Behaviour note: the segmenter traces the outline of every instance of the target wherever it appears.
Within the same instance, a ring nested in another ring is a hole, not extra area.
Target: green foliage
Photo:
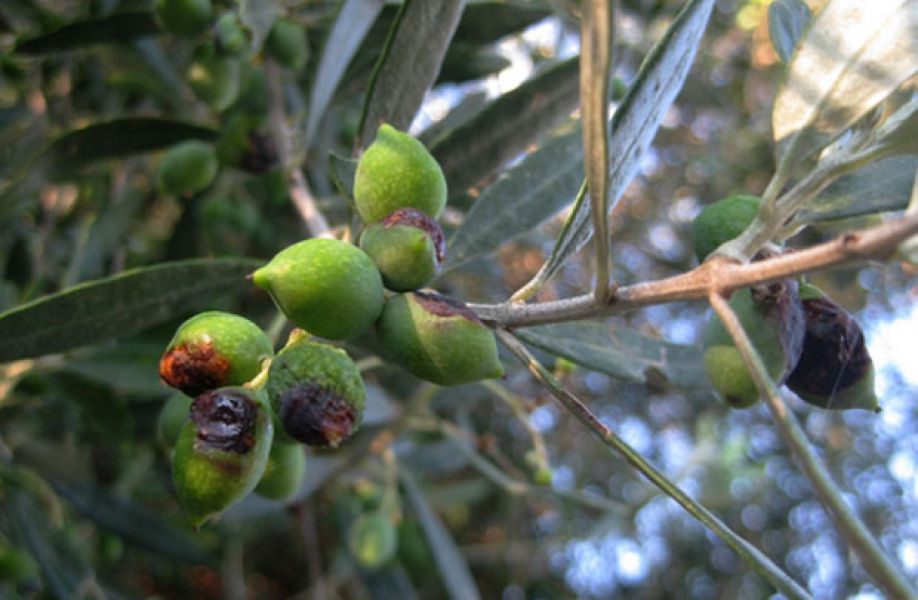
[[[318,590],[337,597],[723,597],[915,596],[895,578],[895,560],[864,553],[863,535],[882,530],[884,545],[906,556],[916,529],[914,498],[894,492],[905,480],[913,386],[890,371],[888,351],[870,356],[866,342],[888,343],[870,319],[907,306],[911,266],[854,265],[855,252],[836,255],[840,276],[812,273],[825,293],[803,285],[799,307],[783,270],[836,250],[802,251],[833,236],[915,212],[915,2],[830,0],[814,12],[801,0],[728,3],[410,0],[69,2],[0,1],[0,519],[0,597],[299,597]],[[829,476],[800,479],[798,444],[781,445],[733,338],[715,317],[705,328],[703,298],[725,292],[792,416],[801,413]],[[870,526],[842,532],[852,557],[823,542],[829,526],[857,520],[815,508],[835,479]],[[594,303],[598,258],[609,255],[611,296]],[[737,273],[765,273],[769,285],[736,285]],[[785,255],[765,268],[752,262],[765,249]],[[696,265],[718,247],[727,261]],[[196,381],[174,394],[175,373]],[[882,237],[899,221],[849,243]],[[860,567],[816,573],[820,564],[849,565]],[[729,399],[739,412],[712,400],[712,389]]]

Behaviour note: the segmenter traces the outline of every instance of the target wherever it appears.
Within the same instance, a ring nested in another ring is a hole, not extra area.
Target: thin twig
[[[771,411],[777,426],[819,499],[870,575],[889,597],[899,599],[918,598],[918,591],[914,590],[895,564],[887,557],[878,543],[863,523],[845,501],[825,467],[813,451],[802,429],[783,401],[776,385],[768,375],[761,358],[755,350],[740,321],[723,295],[715,290],[708,295],[711,305],[733,339],[762,397]]]
[[[327,221],[317,205],[299,165],[294,163],[291,145],[291,134],[285,115],[281,69],[269,58],[265,63],[265,69],[271,100],[269,117],[271,134],[276,146],[281,164],[288,177],[288,193],[295,208],[312,236],[328,238],[334,237]]]
[[[808,593],[756,548],[734,532],[715,515],[689,496],[606,426],[575,396],[564,387],[529,351],[519,340],[506,330],[498,329],[497,334],[502,343],[526,365],[533,376],[608,449],[621,456],[664,493],[675,501],[728,545],[759,574],[789,598],[809,598]]]
[[[801,274],[872,258],[880,258],[889,255],[901,242],[918,233],[918,214],[910,214],[898,219],[867,229],[843,234],[837,239],[802,250],[747,264],[739,264],[720,257],[715,257],[689,272],[661,280],[621,287],[611,292],[609,301],[605,305],[595,306],[592,293],[563,300],[531,304],[469,304],[470,308],[483,320],[499,326],[511,328],[608,316],[647,306],[676,301],[706,299],[711,289],[730,291],[756,284],[776,281]]]

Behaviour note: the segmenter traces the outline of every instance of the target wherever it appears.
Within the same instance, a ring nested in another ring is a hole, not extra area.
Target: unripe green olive
[[[178,392],[169,397],[163,405],[157,419],[157,434],[162,443],[168,448],[172,448],[176,443],[182,428],[189,418],[190,410],[193,399],[182,393]]]
[[[234,167],[240,168],[253,173],[262,173],[275,166],[279,162],[276,148],[271,137],[262,132],[260,128],[263,119],[257,115],[252,115],[242,111],[237,111],[226,119],[221,131],[221,135],[216,144],[217,155],[221,163]]]
[[[372,224],[401,208],[415,208],[434,218],[439,217],[445,207],[447,196],[447,187],[445,177],[439,164],[422,143],[408,134],[400,131],[387,124],[382,124],[379,128],[375,141],[368,147],[359,160],[355,175],[354,197],[357,210],[365,223]]]
[[[210,185],[216,177],[218,169],[218,162],[215,150],[211,144],[198,140],[187,140],[172,147],[166,154],[160,164],[158,174],[159,186],[164,193],[178,196],[202,191]]]
[[[351,554],[360,566],[369,569],[376,569],[388,562],[394,557],[398,547],[398,537],[396,529],[391,519],[379,511],[363,514],[356,518],[350,527],[347,538],[348,548]]]
[[[240,63],[236,58],[228,56],[220,56],[212,46],[202,46],[196,52],[186,74],[187,81],[194,93],[216,111],[222,111],[231,106],[240,94]]]
[[[215,47],[218,52],[225,55],[238,57],[243,55],[248,47],[249,41],[245,30],[239,18],[235,12],[226,12],[219,17],[214,27],[214,37]]]
[[[274,23],[265,42],[265,51],[281,65],[295,71],[301,70],[306,64],[308,57],[306,30],[300,24],[285,18],[277,18]]]
[[[795,281],[787,280],[768,286],[763,285],[737,291],[731,297],[729,303],[761,358],[771,379],[780,386],[798,363],[803,344],[804,316]],[[704,330],[705,367],[712,384],[730,406],[738,409],[754,405],[759,399],[757,388],[730,336],[719,317],[712,314]]]
[[[154,8],[157,19],[164,28],[170,32],[185,36],[193,36],[205,30],[211,21],[213,8],[210,0],[156,0]]]
[[[818,288],[809,284],[802,284],[800,295],[805,314],[806,330],[800,359],[786,381],[787,387],[805,401],[820,408],[841,409],[859,408],[878,411],[878,402],[875,392],[875,370],[860,326],[850,314],[831,300]]]
[[[387,355],[395,362],[417,377],[442,385],[455,385],[503,376],[504,370],[498,358],[495,336],[464,304],[433,292],[411,292],[390,298],[386,303],[377,325],[378,337]]]
[[[699,261],[702,261],[722,244],[735,238],[744,231],[757,215],[761,200],[755,196],[747,194],[735,194],[706,206],[698,216],[693,220],[692,233],[695,253]]]
[[[176,491],[190,521],[196,527],[240,500],[254,489],[264,473],[273,439],[273,426],[270,409],[262,392],[239,387],[227,387],[203,393],[195,398],[191,408],[191,419],[183,426],[173,454],[172,469]]]
[[[0,582],[18,582],[37,578],[39,573],[38,565],[30,554],[18,548],[7,546],[0,546]]]
[[[421,211],[411,208],[403,208],[394,212],[379,222],[371,225],[362,233],[360,247],[368,254],[378,267],[385,286],[393,291],[408,291],[420,288],[432,280],[439,272],[445,253],[445,243],[442,230],[437,222]]]
[[[366,331],[378,317],[383,306],[384,292],[381,276],[373,261],[362,250],[344,241],[315,238],[296,243],[281,251],[266,265],[253,273],[253,282],[269,293],[281,311],[295,324],[313,334],[330,339],[349,339]]]
[[[254,492],[270,500],[287,501],[300,489],[305,478],[306,455],[302,444],[285,444],[275,440],[270,453],[265,471]]]
[[[301,339],[283,349],[272,362],[267,379],[266,390],[279,425],[277,429],[287,435],[278,437],[280,441],[298,441],[315,447],[336,447],[355,433],[362,421],[365,404],[365,388],[358,368],[344,350],[327,344]]]
[[[265,360],[273,356],[273,347],[266,335],[258,326],[242,316],[216,311],[197,314],[183,323],[177,330],[160,361],[159,369],[162,380],[169,385],[193,397],[203,392],[226,386],[241,385],[250,381],[259,373]]]

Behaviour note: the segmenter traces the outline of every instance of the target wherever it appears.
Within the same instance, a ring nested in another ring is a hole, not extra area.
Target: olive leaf
[[[801,0],[774,0],[768,7],[768,23],[769,35],[773,46],[780,60],[786,64],[790,61],[801,36],[808,25],[812,15],[808,6]]]
[[[385,4],[384,0],[346,0],[341,9],[324,44],[322,54],[311,92],[306,129],[306,143],[311,142],[317,126],[327,107],[348,65]]]
[[[128,498],[116,496],[102,489],[84,484],[73,484],[61,482],[53,482],[53,487],[75,510],[94,522],[101,528],[116,534],[130,543],[181,562],[206,564],[213,566],[217,563],[199,544],[194,538],[162,517],[159,512],[141,505]]]
[[[126,12],[95,19],[71,23],[49,33],[19,41],[14,47],[14,51],[23,54],[37,55],[47,53],[72,51],[88,45],[113,42],[124,42],[161,33],[151,12]]]
[[[814,18],[791,61],[787,77],[779,89],[773,108],[772,123],[779,171],[806,158],[824,147],[876,106],[918,71],[918,8],[913,0],[894,0],[866,5],[860,0],[831,0]]]
[[[713,0],[691,0],[681,10],[664,36],[654,47],[642,65],[637,77],[612,117],[612,132],[610,141],[611,171],[609,190],[609,205],[613,208],[636,174],[641,156],[650,145],[663,118],[682,87],[706,28],[713,5]],[[582,202],[572,215],[556,242],[549,259],[543,266],[536,277],[543,282],[553,275],[567,259],[585,245],[592,236],[590,203]],[[578,171],[582,171],[582,153],[576,163],[571,156],[566,163],[554,168],[567,168],[568,164],[574,163]],[[535,280],[526,286],[532,294],[536,291]]]
[[[918,163],[918,155],[905,155],[885,158],[864,167],[835,181],[811,203],[794,217],[794,223],[801,224],[848,218],[903,209],[909,204]]]
[[[215,130],[197,125],[168,119],[141,117],[127,117],[93,124],[64,134],[51,143],[39,160],[48,164],[53,174],[65,174],[105,159],[122,158],[127,155],[152,151],[168,147],[181,141],[190,139],[213,140],[219,135]]]
[[[277,0],[239,0],[239,18],[252,34],[251,47],[253,51],[259,51],[264,43],[280,11]]]
[[[469,120],[439,137],[431,148],[431,152],[440,164],[445,174],[451,195],[455,196],[486,178],[522,152],[563,119],[568,117],[577,106],[578,96],[577,82],[579,61],[574,57],[551,66],[515,89],[495,99]],[[485,202],[514,203],[516,196],[488,196],[486,191],[475,203]],[[477,232],[482,224],[473,221],[465,230]],[[483,248],[483,255],[493,250],[492,246]]]
[[[229,259],[194,259],[129,270],[115,276],[82,284],[36,300],[0,314],[0,362],[60,352],[126,335],[169,320],[210,302],[219,294],[242,291],[248,284],[245,277],[260,265],[260,261]]]
[[[466,561],[449,532],[437,516],[411,475],[406,469],[399,469],[399,476],[406,498],[418,520],[426,537],[443,581],[445,589],[449,590],[450,597],[459,600],[474,600],[481,597],[470,569]]]
[[[464,0],[406,0],[403,12],[393,25],[391,44],[380,58],[381,62],[376,65],[373,84],[368,91],[359,136],[361,148],[367,146],[374,135],[379,124],[385,121],[401,131],[407,129],[420,106],[427,91],[435,80],[449,44],[460,18]]]
[[[679,387],[698,387],[707,385],[701,353],[696,348],[670,343],[660,339],[651,338],[625,326],[599,322],[583,321],[579,322],[555,324],[522,329],[514,332],[518,338],[542,350],[567,359],[586,368],[607,374],[613,377],[630,381],[659,384],[662,376],[667,381]]]

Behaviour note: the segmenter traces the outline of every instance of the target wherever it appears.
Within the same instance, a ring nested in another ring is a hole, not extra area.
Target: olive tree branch
[[[281,70],[273,60],[268,59],[265,63],[265,69],[270,95],[269,125],[282,167],[287,175],[288,193],[293,204],[309,232],[314,237],[330,238],[334,237],[327,221],[317,205],[301,169],[294,159],[291,144],[291,134],[284,108]]]
[[[612,452],[622,457],[665,494],[674,500],[701,523],[712,531],[731,548],[758,573],[789,598],[810,598],[809,594],[755,547],[734,532],[715,515],[688,495],[597,418],[582,401],[565,388],[529,351],[523,343],[505,329],[497,329],[496,333],[501,342],[525,365],[538,382],[544,386],[560,403],[568,411]]]
[[[597,306],[591,293],[562,300],[530,304],[468,304],[470,308],[484,321],[499,326],[511,328],[608,316],[647,306],[676,301],[706,299],[712,289],[728,292],[755,284],[771,282],[814,271],[871,258],[882,258],[893,252],[901,242],[918,233],[918,212],[868,229],[846,233],[831,241],[802,250],[751,263],[740,264],[723,257],[715,256],[689,272],[664,279],[610,289],[609,301]]]
[[[722,293],[713,290],[709,295],[710,304],[732,337],[762,397],[773,415],[776,424],[803,472],[832,519],[861,561],[867,571],[890,598],[917,598],[918,594],[893,562],[884,554],[883,550],[864,524],[845,501],[824,465],[815,454],[802,429],[783,401],[777,386],[770,378],[760,356],[756,351],[737,316]]]

